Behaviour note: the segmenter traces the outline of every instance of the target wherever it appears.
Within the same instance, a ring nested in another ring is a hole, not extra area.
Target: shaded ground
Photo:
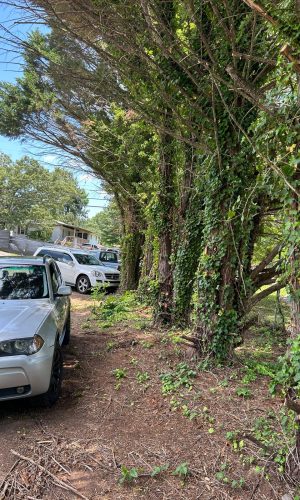
[[[203,363],[194,371],[196,365],[187,349],[178,344],[176,334],[168,335],[155,331],[142,322],[147,312],[140,311],[140,321],[100,330],[91,314],[92,299],[74,294],[72,300],[73,339],[65,354],[65,376],[62,399],[50,410],[34,409],[24,402],[0,404],[0,485],[4,480],[1,491],[9,492],[5,498],[66,499],[80,498],[97,499],[204,499],[278,499],[290,489],[280,477],[268,451],[263,449],[260,441],[251,438],[253,429],[266,419],[266,429],[280,430],[281,422],[279,415],[282,401],[269,395],[267,378],[245,368],[243,349],[232,368],[217,368],[212,371]],[[251,348],[253,359],[268,358],[268,343],[265,339],[260,346]],[[119,479],[139,475],[121,485]],[[14,464],[16,473],[7,474]],[[161,378],[161,373],[174,375]]]

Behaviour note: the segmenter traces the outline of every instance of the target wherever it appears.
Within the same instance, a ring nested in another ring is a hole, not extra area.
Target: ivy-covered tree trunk
[[[241,149],[239,144],[238,131],[229,121],[224,120],[222,125],[225,132],[218,139],[219,157],[215,164],[210,166],[205,183],[205,190],[203,220],[203,238],[206,244],[201,256],[199,269],[198,288],[198,318],[196,331],[199,342],[199,349],[222,360],[226,359],[230,352],[239,342],[239,323],[244,313],[243,305],[249,291],[249,282],[247,272],[249,268],[249,246],[251,246],[254,213],[248,198],[251,188],[255,183],[256,176],[255,163],[251,158],[251,153],[247,148]]]
[[[180,239],[176,254],[176,260],[174,272],[174,296],[173,315],[174,321],[177,325],[184,326],[188,324],[190,320],[191,304],[197,268],[198,268],[201,251],[203,224],[202,218],[203,204],[203,194],[201,192],[190,197],[189,204],[185,209],[183,224],[183,228],[180,229]]]
[[[143,222],[140,213],[140,208],[132,199],[126,201],[123,205],[122,215],[123,215],[124,232],[122,244],[122,261],[121,284],[122,291],[131,290],[135,290],[138,288],[140,276],[140,264],[142,256],[142,252],[144,241],[144,231]]]
[[[290,256],[290,283],[289,281],[291,297],[291,310],[290,333],[292,339],[294,339],[300,335],[300,238],[299,234],[300,214],[300,203],[299,196],[295,193],[292,194],[291,217],[291,224],[293,228],[293,233],[294,237],[292,243],[293,247]],[[299,191],[300,185],[300,165],[297,166],[297,171],[294,176],[295,186]]]

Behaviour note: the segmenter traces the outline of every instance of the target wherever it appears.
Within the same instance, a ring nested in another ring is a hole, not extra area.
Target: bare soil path
[[[174,364],[187,361],[189,354],[180,352],[177,346],[165,344],[161,333],[150,330],[145,331],[121,326],[100,330],[95,321],[90,320],[92,299],[74,294],[72,300],[72,316],[73,338],[65,353],[65,375],[62,397],[52,409],[32,409],[25,401],[0,405],[0,484],[4,481],[2,491],[8,492],[0,498],[25,499],[66,499],[85,498],[91,500],[170,499],[279,499],[287,490],[268,462],[264,473],[258,473],[253,466],[240,460],[241,451],[235,452],[225,437],[227,431],[250,428],[253,419],[265,415],[265,409],[278,411],[281,401],[269,397],[267,383],[262,379],[255,380],[253,388],[257,397],[245,399],[236,396],[237,377],[228,384],[222,383],[233,372],[222,369],[213,372],[203,371],[194,380],[194,407],[198,417],[194,418],[183,407],[177,408],[176,398],[162,395],[160,374],[168,371]],[[127,474],[135,475],[135,470],[140,477],[122,485],[119,480]],[[189,389],[183,387],[180,397],[188,396]],[[252,442],[254,461],[259,449]],[[119,380],[112,372],[117,369],[121,370]],[[14,463],[16,472],[7,475]],[[222,480],[221,471],[229,481]],[[26,458],[20,460],[16,453]]]

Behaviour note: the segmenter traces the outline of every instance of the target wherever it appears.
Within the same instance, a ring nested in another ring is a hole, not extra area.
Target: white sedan
[[[42,406],[50,406],[58,399],[61,390],[62,374],[62,353],[61,346],[68,343],[70,339],[70,299],[71,289],[63,283],[60,272],[56,264],[52,259],[44,258],[5,257],[0,259],[0,401],[21,398],[34,397]]]

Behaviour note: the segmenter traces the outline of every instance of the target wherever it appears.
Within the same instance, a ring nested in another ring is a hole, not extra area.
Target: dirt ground
[[[260,377],[252,383],[251,389],[255,397],[245,398],[236,396],[236,388],[239,382],[239,367],[235,370],[236,378],[230,378],[231,371],[227,368],[200,372],[193,381],[193,404],[197,414],[195,418],[183,407],[177,408],[176,399],[162,395],[160,374],[166,372],[179,362],[189,362],[191,354],[184,349],[164,343],[162,333],[150,329],[144,330],[121,326],[101,330],[90,318],[91,298],[72,294],[72,342],[65,352],[65,374],[62,397],[52,409],[34,409],[28,403],[19,401],[0,405],[0,498],[27,499],[68,499],[83,498],[91,500],[170,499],[278,499],[288,492],[288,485],[281,480],[275,469],[267,459],[263,470],[254,466],[260,451],[256,443],[246,440],[236,451],[226,437],[226,432],[238,429],[247,433],[254,419],[265,415],[266,409],[278,412],[282,402],[278,399],[270,399],[266,380]],[[253,457],[252,463],[241,460],[241,448]],[[190,388],[182,388],[180,394],[181,401],[189,397]],[[139,476],[121,484],[119,480],[129,474]]]

